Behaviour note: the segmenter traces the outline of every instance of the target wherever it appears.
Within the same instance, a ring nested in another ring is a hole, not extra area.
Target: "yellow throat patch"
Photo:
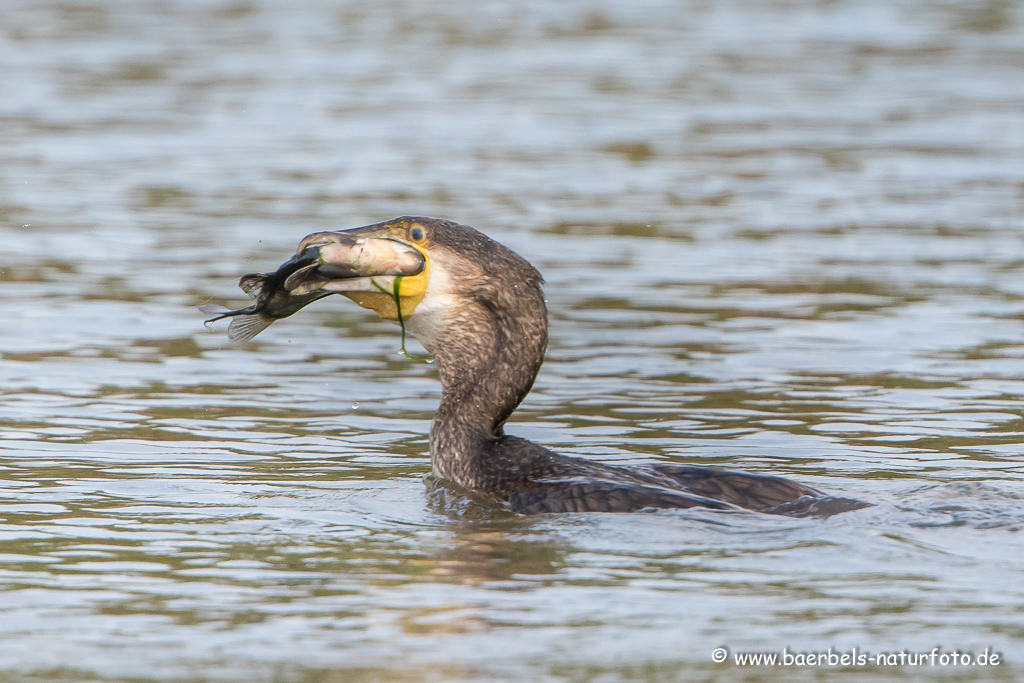
[[[409,319],[425,296],[429,282],[431,265],[429,256],[423,247],[411,243],[411,246],[423,255],[425,263],[423,271],[417,275],[402,277],[398,287],[398,298],[401,308],[401,316],[404,321]],[[343,292],[341,293],[362,307],[374,311],[383,319],[391,321],[399,321],[398,308],[394,297],[395,287],[389,282],[394,278],[386,278],[387,282],[380,282],[383,278],[374,278],[373,283],[384,291],[374,292]]]

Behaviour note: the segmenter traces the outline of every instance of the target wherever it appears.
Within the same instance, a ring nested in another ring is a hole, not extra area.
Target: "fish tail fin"
[[[205,304],[198,307],[198,310],[207,315],[214,316],[204,321],[204,325],[208,327],[215,322],[225,318],[230,317],[231,310],[223,306],[216,304]]]
[[[258,315],[244,315],[233,318],[228,329],[228,337],[231,342],[240,344],[251,340],[271,324],[274,320]]]

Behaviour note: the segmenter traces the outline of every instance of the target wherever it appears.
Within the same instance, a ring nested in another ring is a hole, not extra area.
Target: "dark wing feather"
[[[680,508],[701,507],[719,509],[734,509],[733,505],[683,491],[675,491],[652,486],[594,480],[581,480],[561,482],[537,482],[526,486],[510,494],[507,501],[513,511],[523,514],[532,514],[554,512],[631,512],[646,508]]]
[[[665,484],[673,488],[681,487],[685,490],[701,496],[723,501],[748,509],[762,511],[781,505],[792,503],[803,497],[822,498],[824,494],[810,487],[779,477],[680,465],[657,464],[639,467],[667,480]]]

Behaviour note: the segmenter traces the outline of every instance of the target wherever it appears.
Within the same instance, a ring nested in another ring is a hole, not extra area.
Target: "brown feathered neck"
[[[442,385],[441,403],[431,427],[430,446],[434,474],[467,486],[475,477],[474,473],[485,467],[489,445],[502,437],[504,423],[527,395],[542,364],[547,342],[547,312],[539,274],[527,261],[505,247],[470,228],[458,226],[457,241],[434,225],[431,251],[432,273],[427,295],[410,324],[422,316],[427,321],[409,325],[436,360]]]

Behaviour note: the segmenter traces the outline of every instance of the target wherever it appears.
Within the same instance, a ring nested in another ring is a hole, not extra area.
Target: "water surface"
[[[1021,674],[1024,609],[1024,19],[1020,3],[1004,2],[412,2],[357,3],[6,0],[0,12],[0,662],[0,680],[619,681],[922,678],[1012,680]],[[518,251],[545,273],[552,324],[551,350],[534,390],[508,430],[564,453],[611,462],[672,461],[780,474],[875,506],[821,521],[701,510],[521,517],[475,507],[436,509],[426,498],[427,434],[439,392],[434,369],[399,356],[397,329],[339,298],[319,302],[239,348],[202,326],[201,303],[243,304],[238,275],[278,266],[306,233],[367,224],[402,214],[436,215],[474,225]],[[1007,663],[995,669],[750,670],[710,661],[716,646],[742,651],[996,649]]]

